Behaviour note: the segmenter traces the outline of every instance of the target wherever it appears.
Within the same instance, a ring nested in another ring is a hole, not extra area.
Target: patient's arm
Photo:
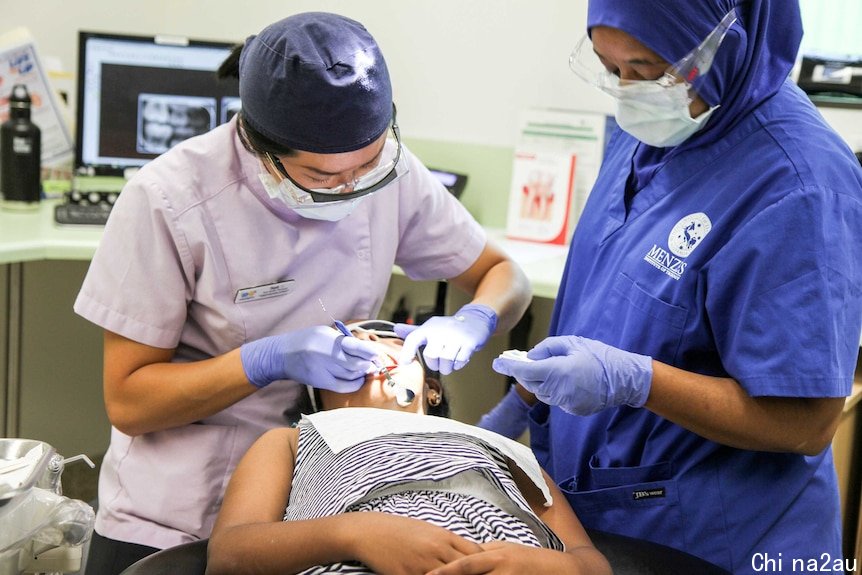
[[[545,507],[543,498],[535,486],[516,465],[509,464],[516,469],[512,472],[518,484],[537,516],[545,522],[560,538],[566,546],[566,553],[571,555],[581,569],[573,573],[604,573],[611,574],[611,569],[605,558],[593,545],[588,535],[563,494],[558,488],[553,480],[543,471],[544,478],[549,487],[553,502],[551,506]],[[526,485],[533,486],[532,495],[528,495],[531,491],[525,491]]]
[[[379,513],[351,513],[311,520],[282,522],[291,489],[298,434],[297,429],[277,429],[266,433],[251,447],[238,466],[230,482],[209,543],[207,575],[254,573],[294,573],[315,565],[324,565],[351,560],[360,561],[378,573],[424,573],[471,553],[481,552],[481,548],[445,529],[419,520]]]
[[[566,551],[562,552],[541,548],[530,547],[516,543],[498,541],[482,545],[483,552],[459,559],[441,568],[431,571],[428,575],[461,575],[469,573],[523,573],[555,575],[561,573],[578,575],[585,574],[612,575],[612,571],[604,556],[595,548],[564,496],[549,476],[543,472],[552,496],[553,504],[547,508],[544,504],[544,497],[539,489],[515,463],[510,461],[509,466],[516,483],[537,516],[545,522],[565,544]]]

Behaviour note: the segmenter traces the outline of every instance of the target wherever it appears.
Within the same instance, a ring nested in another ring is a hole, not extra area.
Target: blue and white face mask
[[[687,84],[682,83],[671,86],[663,86],[653,83],[633,83],[620,86],[615,118],[621,128],[640,141],[653,147],[672,147],[680,144],[702,128],[712,113],[718,106],[713,107],[701,114],[696,118],[691,117],[689,109],[690,101]]]

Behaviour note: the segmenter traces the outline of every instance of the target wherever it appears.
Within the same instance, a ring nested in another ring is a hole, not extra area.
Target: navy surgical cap
[[[342,16],[321,12],[309,12],[288,17],[269,26],[256,36],[247,38],[241,53],[239,65],[240,79],[239,84],[244,120],[255,130],[272,141],[288,148],[315,153],[334,153],[354,151],[372,143],[387,129],[392,118],[392,90],[386,63],[376,42],[362,24]]]

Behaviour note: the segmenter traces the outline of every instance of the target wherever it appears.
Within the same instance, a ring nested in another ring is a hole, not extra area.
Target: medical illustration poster
[[[576,156],[563,153],[533,151],[525,149],[516,150],[507,220],[507,238],[565,245],[570,235],[570,223],[573,209],[572,200],[577,160]]]
[[[568,243],[575,225],[598,173],[603,154],[607,134],[612,124],[605,114],[559,109],[529,109],[522,114],[519,136],[514,158],[512,180],[507,217],[507,237],[563,245]]]
[[[62,116],[54,90],[51,86],[45,69],[39,58],[35,43],[26,28],[16,28],[0,36],[0,123],[8,117],[8,97],[15,84],[26,84],[32,99],[32,121],[40,127],[42,135],[41,147],[43,167],[59,165],[71,159],[74,149],[71,133]]]

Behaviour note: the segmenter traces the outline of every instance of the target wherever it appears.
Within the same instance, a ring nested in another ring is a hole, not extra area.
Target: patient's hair
[[[426,380],[430,379],[437,382],[441,393],[441,401],[436,405],[426,404],[425,414],[448,418],[452,415],[451,414],[449,399],[448,394],[442,382],[439,372],[430,370],[426,366],[421,354],[421,349],[417,356],[424,369]],[[300,409],[302,413],[312,413],[319,410],[322,402],[318,388],[308,388],[309,393],[313,393],[313,398],[306,396],[307,402],[304,402]]]
[[[426,404],[426,414],[441,417],[450,418],[450,410],[449,395],[440,377],[439,372],[429,370],[425,365],[424,360],[420,360],[425,370],[425,375],[426,379],[433,379],[438,383],[441,396],[442,396],[440,402],[436,405]],[[421,350],[419,355],[421,359]]]

